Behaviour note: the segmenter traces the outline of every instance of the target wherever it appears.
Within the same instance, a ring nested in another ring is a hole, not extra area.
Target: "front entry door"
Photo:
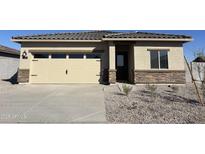
[[[116,76],[118,81],[127,81],[128,79],[128,56],[127,52],[118,52],[116,56],[116,62],[117,72]]]

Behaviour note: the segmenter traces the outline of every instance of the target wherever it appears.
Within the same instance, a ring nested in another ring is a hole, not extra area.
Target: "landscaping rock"
[[[105,88],[105,94],[106,116],[107,120],[111,123],[127,123],[150,124],[177,124],[200,123],[205,123],[205,106],[202,106],[198,101],[196,95],[195,90],[191,84],[187,85],[180,85],[176,88],[169,87],[166,85],[158,85],[154,95],[143,85],[134,85],[132,90],[128,97],[125,95],[121,94],[117,85],[109,86]],[[178,89],[175,91],[172,89]]]

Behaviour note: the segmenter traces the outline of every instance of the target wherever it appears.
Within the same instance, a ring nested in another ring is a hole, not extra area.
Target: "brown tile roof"
[[[193,37],[189,36],[182,35],[164,34],[155,33],[139,32],[126,32],[120,33],[122,32],[104,31],[88,31],[86,32],[79,32],[61,33],[45,34],[37,35],[19,36],[12,37],[13,40],[55,40],[93,40],[112,39],[154,39],[190,39]]]
[[[15,55],[20,55],[19,51],[15,49],[11,48],[1,45],[0,46],[0,52],[3,53]]]
[[[27,40],[32,39],[36,39],[45,40],[43,39],[52,40],[101,40],[103,37],[104,36],[108,34],[112,34],[116,32],[108,31],[88,31],[86,32],[80,32],[60,33],[46,34],[36,35],[24,36],[20,36],[12,37],[12,39],[25,39]]]
[[[191,36],[180,35],[168,34],[155,33],[141,32],[132,32],[128,33],[122,33],[107,35],[103,37],[106,38],[134,38],[134,39],[138,38],[142,38],[145,39],[143,38],[147,39],[145,38],[160,39],[191,39]]]

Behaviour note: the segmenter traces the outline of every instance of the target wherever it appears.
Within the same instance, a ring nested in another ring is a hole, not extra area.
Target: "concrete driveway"
[[[103,85],[91,84],[79,84],[57,85],[12,85],[7,82],[0,81],[0,123],[106,123],[105,116],[104,96],[103,91]]]

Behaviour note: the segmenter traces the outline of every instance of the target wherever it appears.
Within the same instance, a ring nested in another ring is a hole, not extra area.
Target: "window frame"
[[[149,50],[150,54],[150,69],[153,70],[169,70],[169,53],[168,55],[169,51],[168,49],[159,49],[161,50],[158,49],[154,50],[156,49],[151,49]],[[158,68],[152,68],[151,65],[151,52],[157,52],[158,58]],[[161,68],[161,63],[160,52],[164,52],[162,51],[166,51],[167,55],[167,68]]]

